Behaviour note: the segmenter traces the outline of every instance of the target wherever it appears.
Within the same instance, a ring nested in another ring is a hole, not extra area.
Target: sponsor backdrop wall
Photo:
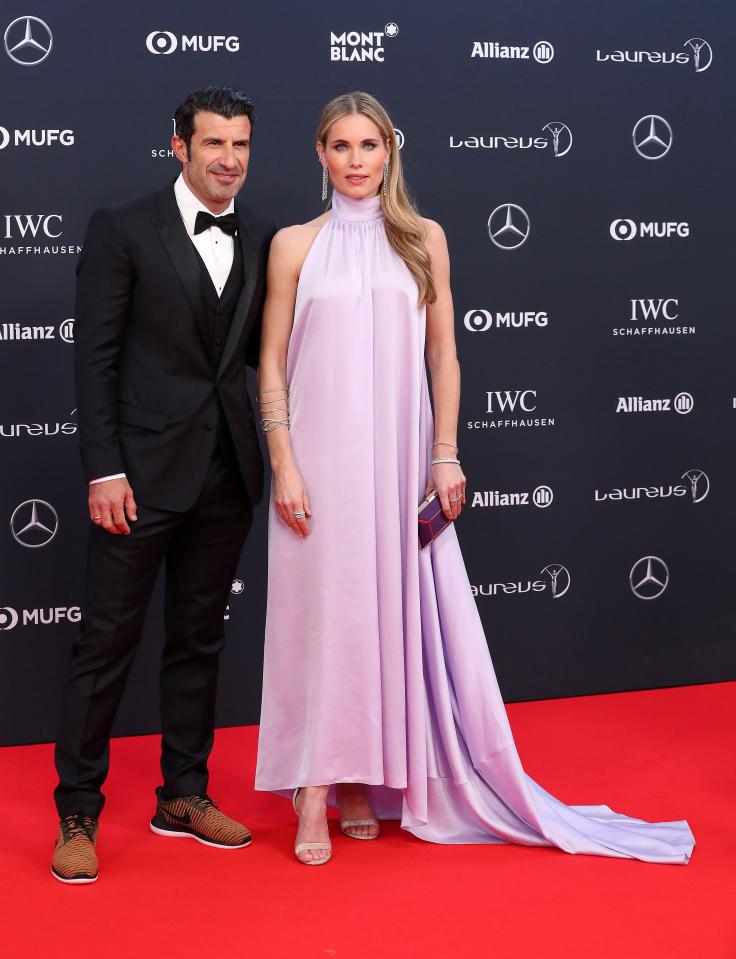
[[[384,100],[398,128],[407,172],[421,210],[445,226],[452,258],[457,340],[464,378],[459,439],[469,498],[458,530],[504,696],[512,700],[734,679],[734,401],[733,167],[735,126],[730,120],[736,11],[722,2],[578,3],[411,3],[231,4],[218,8],[187,0],[116,4],[6,0],[2,7],[0,146],[0,370],[0,743],[52,740],[68,652],[79,623],[87,529],[86,492],[79,462],[72,370],[75,264],[92,209],[159,187],[179,172],[170,150],[173,108],[194,88],[218,81],[236,85],[254,96],[259,112],[244,199],[285,226],[320,213],[320,173],[312,143],[321,105],[338,93],[361,87]],[[261,509],[232,587],[218,718],[221,724],[258,722],[266,574],[265,511]],[[115,732],[122,734],[158,729],[157,672],[163,633],[157,595]]]

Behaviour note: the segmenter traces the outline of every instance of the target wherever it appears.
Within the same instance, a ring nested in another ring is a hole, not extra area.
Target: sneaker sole
[[[156,826],[152,822],[149,823],[151,831],[155,834],[163,837],[172,838],[186,838],[193,839],[200,843],[210,847],[228,850],[242,849],[252,844],[252,838],[242,844],[236,845],[229,845],[216,843],[205,839],[191,832],[185,832],[162,829]]]
[[[96,882],[99,877],[99,873],[93,877],[73,878],[68,879],[59,875],[52,867],[51,872],[52,876],[58,881],[64,884],[90,884]]]

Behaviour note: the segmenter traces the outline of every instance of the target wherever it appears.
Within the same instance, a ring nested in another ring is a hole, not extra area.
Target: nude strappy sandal
[[[374,840],[380,837],[380,824],[376,818],[369,818],[371,819],[340,820],[340,827],[343,834],[350,838],[361,840]],[[361,836],[350,834],[347,830],[352,827],[358,826],[374,826],[379,831],[374,835]],[[339,798],[338,805],[339,807]]]
[[[322,865],[327,863],[332,857],[332,846],[329,840],[326,842],[305,842],[297,844],[294,849],[295,855],[299,862],[305,865]],[[329,849],[328,854],[323,858],[306,861],[299,858],[300,853],[307,850],[315,850],[318,849]],[[299,814],[296,805],[297,796],[300,791],[301,787],[297,787],[294,792],[292,802],[295,813],[298,818]]]

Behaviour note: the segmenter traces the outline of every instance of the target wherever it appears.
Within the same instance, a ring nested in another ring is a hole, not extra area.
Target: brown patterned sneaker
[[[157,835],[169,837],[192,838],[206,845],[226,849],[242,848],[250,844],[252,839],[249,829],[224,815],[208,795],[195,795],[175,798],[168,800],[162,796],[162,787],[157,787],[156,794],[158,799],[156,812],[150,824],[151,830]]]
[[[86,884],[95,882],[98,877],[98,861],[95,849],[95,845],[98,828],[98,820],[92,817],[75,814],[63,818],[59,824],[52,866],[52,875],[58,880],[67,884]]]

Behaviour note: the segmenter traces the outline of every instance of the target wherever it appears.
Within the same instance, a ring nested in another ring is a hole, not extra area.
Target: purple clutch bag
[[[430,493],[418,506],[418,528],[419,548],[423,549],[428,545],[452,522],[444,514],[438,494],[436,490]]]

